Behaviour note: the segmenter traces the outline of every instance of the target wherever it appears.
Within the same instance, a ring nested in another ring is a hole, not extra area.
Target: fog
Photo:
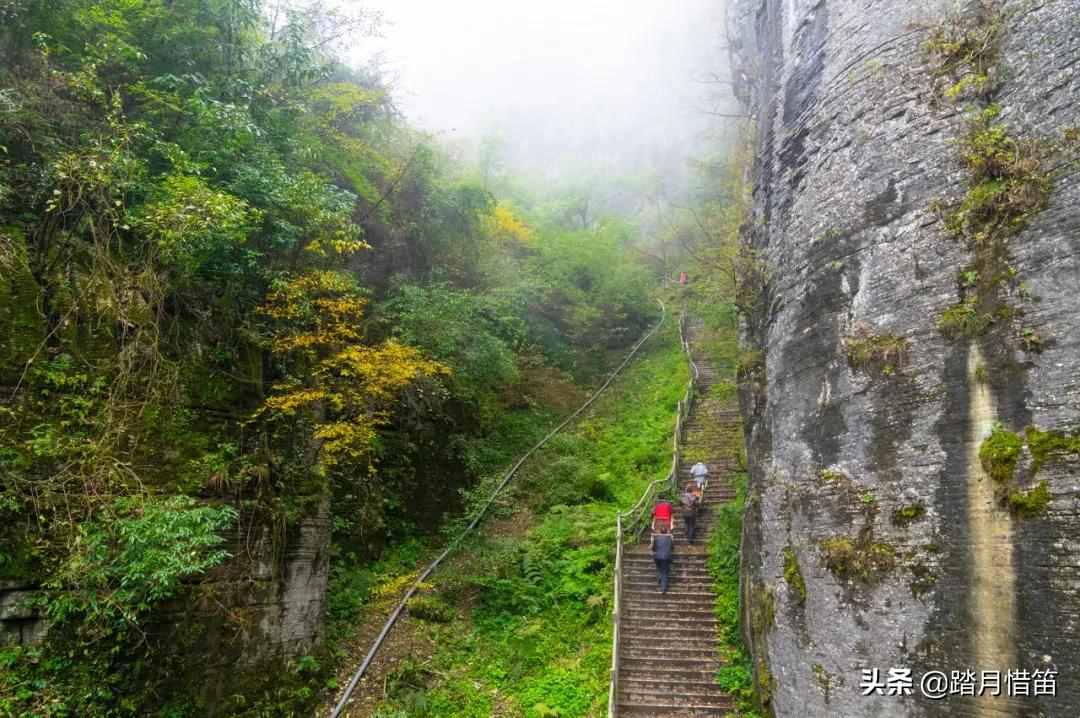
[[[724,102],[715,96],[727,87],[701,81],[709,74],[725,76],[723,0],[546,0],[529,2],[509,0],[362,0],[363,5],[384,15],[381,37],[365,38],[353,51],[357,62],[377,61],[394,82],[396,103],[413,124],[436,133],[446,143],[472,153],[483,143],[499,145],[501,158],[510,170],[556,180],[586,173],[604,172],[622,176],[676,171],[723,122],[706,114]]]

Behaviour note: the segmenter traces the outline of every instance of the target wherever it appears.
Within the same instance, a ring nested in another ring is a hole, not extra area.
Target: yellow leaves
[[[330,422],[320,425],[315,432],[316,439],[320,440],[323,460],[325,466],[335,466],[346,460],[361,460],[366,456],[376,437],[375,424],[369,421],[360,420]]]
[[[335,255],[343,257],[349,256],[363,250],[370,249],[371,245],[365,241],[357,238],[332,238],[328,239],[314,239],[305,246],[305,251],[320,257],[329,257]]]
[[[265,402],[265,408],[293,416],[298,410],[310,407],[326,397],[326,392],[321,389],[309,389],[305,388],[270,397]]]
[[[533,238],[533,230],[515,215],[513,211],[505,204],[498,203],[489,218],[489,229],[497,239],[515,241],[522,244],[528,244]]]
[[[375,346],[361,345],[363,314],[366,302],[350,277],[336,272],[312,271],[293,278],[277,287],[268,297],[262,308],[263,313],[279,325],[271,345],[276,353],[285,354],[303,350],[311,363],[298,367],[306,378],[304,385],[286,384],[277,386],[275,395],[267,399],[259,413],[291,416],[302,410],[309,410],[316,419],[315,438],[320,442],[322,463],[328,467],[347,461],[359,461],[369,453],[378,428],[389,421],[392,404],[413,382],[422,377],[449,373],[447,367],[424,357],[419,350],[392,340]]]
[[[265,316],[282,324],[272,344],[274,351],[282,353],[298,350],[311,350],[330,347],[344,343],[359,341],[363,314],[367,301],[359,295],[354,280],[344,273],[328,271],[311,271],[293,278],[270,293],[260,310]]]
[[[418,377],[450,373],[449,369],[440,363],[427,359],[415,348],[390,340],[378,346],[351,345],[321,363],[317,371],[325,379],[334,378],[364,385],[367,397],[381,401],[389,401]]]

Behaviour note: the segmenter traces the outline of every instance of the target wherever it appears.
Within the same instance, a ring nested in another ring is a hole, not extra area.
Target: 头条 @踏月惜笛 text
[[[969,669],[948,671],[930,670],[916,676],[911,668],[893,667],[884,672],[877,668],[866,668],[861,671],[860,688],[862,695],[899,696],[921,695],[932,700],[943,700],[954,696],[991,697],[1057,696],[1057,671],[1052,669],[973,670]]]

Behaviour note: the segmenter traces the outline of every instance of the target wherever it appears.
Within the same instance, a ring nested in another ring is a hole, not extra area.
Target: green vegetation
[[[896,549],[891,544],[874,540],[873,531],[863,530],[854,538],[847,536],[836,536],[821,540],[820,545],[824,564],[837,578],[851,580],[864,584],[873,584],[884,574],[892,570],[896,564]]]
[[[823,482],[835,484],[850,484],[851,482],[850,478],[841,471],[826,468],[820,470],[817,477]]]
[[[920,520],[925,516],[926,512],[925,506],[921,503],[915,503],[902,506],[896,509],[893,513],[891,519],[893,524],[899,527],[905,527],[915,522]]]
[[[1009,431],[999,423],[993,427],[991,434],[980,444],[979,455],[980,461],[984,470],[992,479],[1000,485],[1006,485],[1012,481],[1023,446],[1023,438],[1018,434]]]
[[[176,496],[166,499],[123,497],[99,508],[95,519],[79,524],[74,547],[44,585],[45,591],[34,603],[52,623],[46,648],[13,646],[0,649],[0,709],[6,714],[98,715],[101,703],[111,701],[115,693],[124,690],[130,703],[148,700],[155,686],[152,668],[127,660],[121,651],[137,651],[147,638],[142,629],[155,606],[177,595],[183,582],[226,560],[219,533],[237,519],[232,507],[197,506],[191,498]],[[44,701],[39,687],[49,687],[51,700]],[[110,651],[98,650],[99,643],[115,648]]]
[[[347,631],[341,619],[370,597],[385,568],[406,576],[408,560],[425,554],[445,516],[470,507],[466,489],[480,486],[581,400],[658,314],[649,296],[656,274],[627,250],[640,240],[641,228],[612,216],[570,222],[547,195],[517,205],[492,194],[433,140],[405,125],[376,69],[349,67],[340,57],[357,38],[376,30],[373,15],[330,3],[250,0],[59,0],[7,4],[0,39],[0,435],[0,575],[48,588],[37,608],[54,623],[43,645],[0,653],[0,713],[20,715],[201,715],[209,712],[206,661],[183,661],[184,652],[230,663],[262,637],[247,610],[232,610],[256,570],[278,576],[301,521],[328,511],[333,528],[331,638]],[[252,668],[253,682],[236,680],[222,709],[248,715],[301,712],[316,698],[312,687],[340,656],[332,651],[286,665]],[[626,477],[652,466],[651,449],[626,444],[601,485],[590,462],[560,502],[626,497]],[[434,621],[451,618],[427,595],[412,608]],[[176,612],[200,617],[167,631]],[[226,535],[246,550],[225,554]]]
[[[844,339],[844,347],[849,365],[854,369],[873,367],[885,375],[890,375],[902,368],[910,344],[906,338],[890,333],[874,334],[865,329],[862,329]]]
[[[951,234],[976,246],[1002,239],[1023,229],[1033,215],[1046,207],[1052,183],[1044,167],[1046,150],[1035,142],[1017,140],[1009,135],[1005,127],[996,121],[1001,109],[992,103],[970,120],[968,131],[961,144],[961,158],[968,171],[968,190],[960,204],[946,215],[946,227]],[[979,258],[985,254],[976,253],[976,266],[980,276],[993,268],[980,265]]]
[[[1046,511],[1051,498],[1048,484],[1045,480],[1040,482],[1032,489],[1028,491],[1014,490],[1008,493],[1007,502],[1010,510],[1019,517],[1028,518],[1040,515]]]
[[[975,260],[958,273],[959,301],[942,312],[937,321],[937,328],[947,337],[970,339],[981,336],[996,326],[1007,327],[1024,314],[1023,303],[1032,299],[1009,262],[1008,239],[1025,228],[1034,216],[1046,208],[1053,188],[1052,157],[1060,149],[1057,142],[1015,137],[999,119],[1001,108],[994,102],[1000,86],[998,62],[1006,23],[1004,12],[997,0],[983,0],[951,15],[938,26],[930,29],[924,48],[939,94],[950,102],[971,101],[967,130],[960,142],[959,158],[967,171],[967,186],[963,197],[950,207],[937,200],[933,209],[941,215],[947,234],[966,243]],[[1043,347],[1043,339],[1029,327],[1017,333],[1016,341],[1026,353],[1039,353]]]
[[[1030,425],[1025,432],[1027,443],[1033,459],[1032,472],[1033,477],[1047,461],[1055,458],[1080,457],[1080,431],[1071,435],[1058,432],[1040,430],[1036,427]]]
[[[797,598],[797,603],[801,604],[805,603],[806,597],[806,585],[799,564],[797,556],[794,550],[791,546],[786,546],[783,552],[783,574],[785,580]]]
[[[980,446],[979,457],[984,470],[993,478],[996,484],[995,494],[1002,505],[1008,508],[1016,517],[1031,518],[1043,514],[1049,505],[1051,497],[1049,483],[1043,480],[1029,490],[1023,490],[1016,481],[1016,469],[1026,443],[1032,458],[1029,478],[1033,480],[1048,460],[1070,457],[1080,457],[1080,436],[1041,430],[1033,426],[1028,426],[1023,434],[1014,433],[998,424]]]
[[[742,640],[740,613],[740,544],[743,514],[746,503],[747,475],[735,474],[730,478],[736,491],[736,499],[716,509],[715,518],[709,541],[708,553],[709,557],[708,565],[717,599],[716,607],[717,629],[723,663],[717,674],[718,684],[737,699],[740,715],[750,718],[756,714],[752,660]]]
[[[994,322],[993,316],[980,311],[976,296],[971,296],[944,310],[937,319],[937,328],[945,336],[951,338],[973,338],[982,335]]]
[[[998,88],[996,74],[1004,25],[1004,18],[995,0],[980,0],[974,6],[950,16],[929,30],[929,36],[922,47],[936,79],[935,88],[948,100],[976,99],[989,97]]]
[[[830,701],[830,697],[833,681],[833,676],[819,663],[812,664],[812,670],[815,680],[822,690],[825,704],[828,705]]]
[[[565,718],[597,714],[605,709],[610,664],[611,630],[610,617],[615,511],[635,502],[647,483],[667,474],[674,410],[689,377],[673,323],[643,349],[645,355],[633,363],[586,417],[527,463],[507,498],[499,502],[490,529],[467,541],[456,560],[431,578],[432,587],[424,598],[452,608],[448,622],[423,621],[417,631],[433,648],[429,656],[414,655],[412,664],[389,677],[387,694],[376,710],[379,716],[490,716],[496,707],[511,714],[528,716],[559,715]],[[400,593],[400,587],[387,582],[386,594]],[[564,490],[559,485],[568,480],[580,489]],[[554,504],[552,494],[558,488],[560,498]]]

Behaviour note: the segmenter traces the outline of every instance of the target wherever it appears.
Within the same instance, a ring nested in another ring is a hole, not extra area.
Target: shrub
[[[454,618],[455,614],[452,608],[435,596],[414,596],[408,602],[407,606],[410,615],[424,621],[435,623],[448,623]]]

